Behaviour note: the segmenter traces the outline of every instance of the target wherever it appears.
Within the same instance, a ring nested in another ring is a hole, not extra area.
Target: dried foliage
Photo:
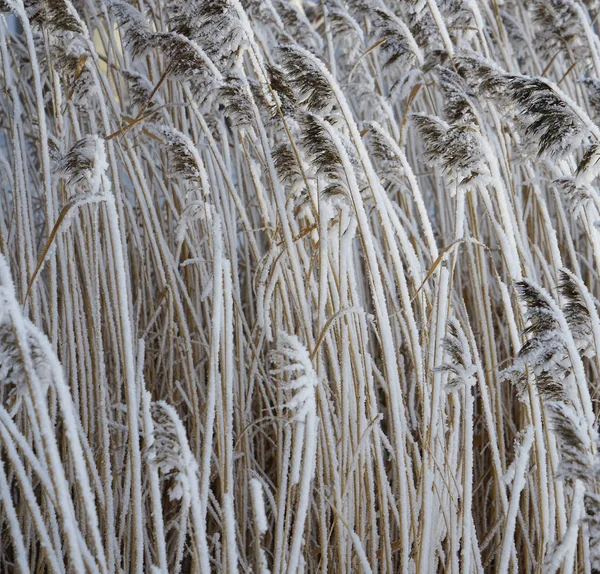
[[[575,0],[318,0],[0,0],[0,572],[202,572],[384,572],[388,573],[589,572],[600,570],[600,468],[598,431],[600,378],[600,205],[597,179],[600,167],[600,50],[595,1]]]

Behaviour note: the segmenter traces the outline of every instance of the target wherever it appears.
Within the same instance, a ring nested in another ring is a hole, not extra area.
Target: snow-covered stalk
[[[61,0],[0,0],[0,269],[4,306],[0,306],[0,570],[132,572],[230,571],[289,572],[535,571],[592,572],[599,567],[600,517],[597,432],[600,331],[600,199],[596,191],[600,162],[600,45],[591,2],[567,0],[483,2],[347,0],[111,0],[95,3]]]
[[[509,567],[510,554],[513,535],[515,529],[520,497],[527,480],[526,477],[527,466],[529,461],[529,452],[533,443],[534,437],[533,429],[530,425],[525,431],[514,465],[514,475],[511,493],[510,505],[504,528],[502,550],[498,568],[498,572],[507,572]]]

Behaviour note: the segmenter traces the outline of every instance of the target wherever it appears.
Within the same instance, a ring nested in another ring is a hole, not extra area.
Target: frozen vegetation
[[[10,573],[361,573],[600,573],[600,403],[600,47],[597,0],[0,0],[0,571]]]

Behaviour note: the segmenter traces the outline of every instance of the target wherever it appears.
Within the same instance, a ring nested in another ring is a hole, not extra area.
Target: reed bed
[[[152,573],[209,572],[589,573],[600,572],[600,463],[597,427],[600,368],[600,195],[600,43],[595,0],[0,0],[0,572]]]

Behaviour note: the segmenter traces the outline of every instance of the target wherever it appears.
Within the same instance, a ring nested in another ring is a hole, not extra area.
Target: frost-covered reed
[[[600,43],[595,0],[32,0],[0,1],[0,572],[201,572],[477,573],[600,571],[600,445],[597,426],[600,371]]]

